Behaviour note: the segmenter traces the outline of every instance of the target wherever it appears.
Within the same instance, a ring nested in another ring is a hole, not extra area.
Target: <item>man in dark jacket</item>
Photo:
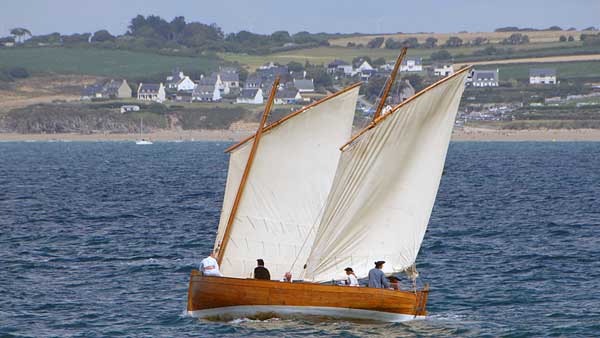
[[[264,267],[264,263],[263,259],[257,259],[257,267],[255,267],[254,272],[254,278],[257,279],[266,280],[270,280],[270,274],[268,270]]]
[[[376,261],[375,264],[375,268],[371,269],[368,274],[368,287],[377,288],[390,288],[390,284],[388,280],[382,270],[381,270],[385,261]]]

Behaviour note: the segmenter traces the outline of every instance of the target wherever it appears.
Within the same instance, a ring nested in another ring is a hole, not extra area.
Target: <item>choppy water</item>
[[[226,174],[227,157],[222,153],[227,143],[161,143],[144,147],[126,143],[0,143],[0,336],[169,336],[173,337],[236,336],[262,337],[285,336],[338,336],[349,337],[378,336],[600,336],[600,143],[453,143],[450,148],[445,173],[418,263],[422,279],[432,283],[429,304],[429,320],[398,324],[333,321],[321,322],[306,318],[260,321],[208,322],[187,317],[184,313],[189,272],[212,246]]]

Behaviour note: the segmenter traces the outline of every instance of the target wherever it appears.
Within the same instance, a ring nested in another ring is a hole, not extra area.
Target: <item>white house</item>
[[[147,101],[164,102],[166,98],[165,85],[164,87],[163,83],[157,84],[148,84],[140,83],[138,87],[137,96],[137,100]]]
[[[258,88],[246,88],[241,90],[240,96],[236,99],[236,103],[258,104],[262,104],[264,99],[262,89]]]
[[[213,85],[197,85],[192,92],[192,98],[191,96],[192,101],[203,102],[215,102],[221,100],[221,94],[219,89]]]
[[[372,71],[375,69],[365,60],[356,70],[357,72]]]
[[[440,76],[445,77],[454,74],[454,72],[453,65],[449,64],[441,64],[439,65],[435,65],[434,68],[434,75],[436,76]]]
[[[529,84],[557,84],[556,70],[554,69],[530,69],[529,74]]]
[[[497,69],[495,70],[473,70],[470,77],[467,80],[467,84],[470,83],[474,87],[497,87],[499,83],[498,77],[499,70]]]
[[[400,71],[403,72],[419,72],[423,70],[422,62],[422,58],[418,57],[417,58],[413,57],[408,57],[403,59],[401,64],[400,67]]]
[[[189,76],[184,76],[183,78],[178,81],[175,87],[176,91],[191,91],[196,87],[196,83],[195,82],[191,80]]]

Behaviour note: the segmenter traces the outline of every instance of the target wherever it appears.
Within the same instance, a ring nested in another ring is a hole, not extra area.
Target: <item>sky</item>
[[[0,36],[8,35],[12,27],[27,27],[34,35],[58,32],[63,34],[91,32],[106,28],[113,34],[125,34],[130,20],[138,14],[148,15],[156,14],[170,21],[174,16],[184,16],[188,22],[193,21],[218,24],[226,33],[247,30],[257,33],[271,33],[277,30],[288,30],[291,34],[299,31],[341,33],[359,32],[364,33],[423,32],[493,31],[497,27],[510,26],[544,28],[555,25],[565,28],[574,27],[580,29],[592,26],[600,27],[600,0],[594,0],[362,0],[251,0],[220,0],[216,1],[196,0],[22,0],[16,1],[0,0]]]

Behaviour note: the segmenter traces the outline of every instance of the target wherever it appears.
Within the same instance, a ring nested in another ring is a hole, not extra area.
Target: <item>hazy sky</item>
[[[16,1],[0,0],[0,36],[8,35],[9,30],[14,27],[24,27],[30,29],[32,34],[90,32],[105,28],[114,34],[124,34],[131,18],[138,14],[155,14],[170,20],[175,16],[185,16],[188,21],[199,21],[205,23],[216,23],[227,32],[246,30],[261,33],[270,33],[276,30],[323,32],[432,32],[489,31],[502,26],[512,26],[542,28],[557,25],[566,28],[573,26],[580,29],[590,26],[600,26],[600,0],[415,0],[411,1],[397,0],[277,0],[219,0],[215,1],[195,0],[22,0]]]

